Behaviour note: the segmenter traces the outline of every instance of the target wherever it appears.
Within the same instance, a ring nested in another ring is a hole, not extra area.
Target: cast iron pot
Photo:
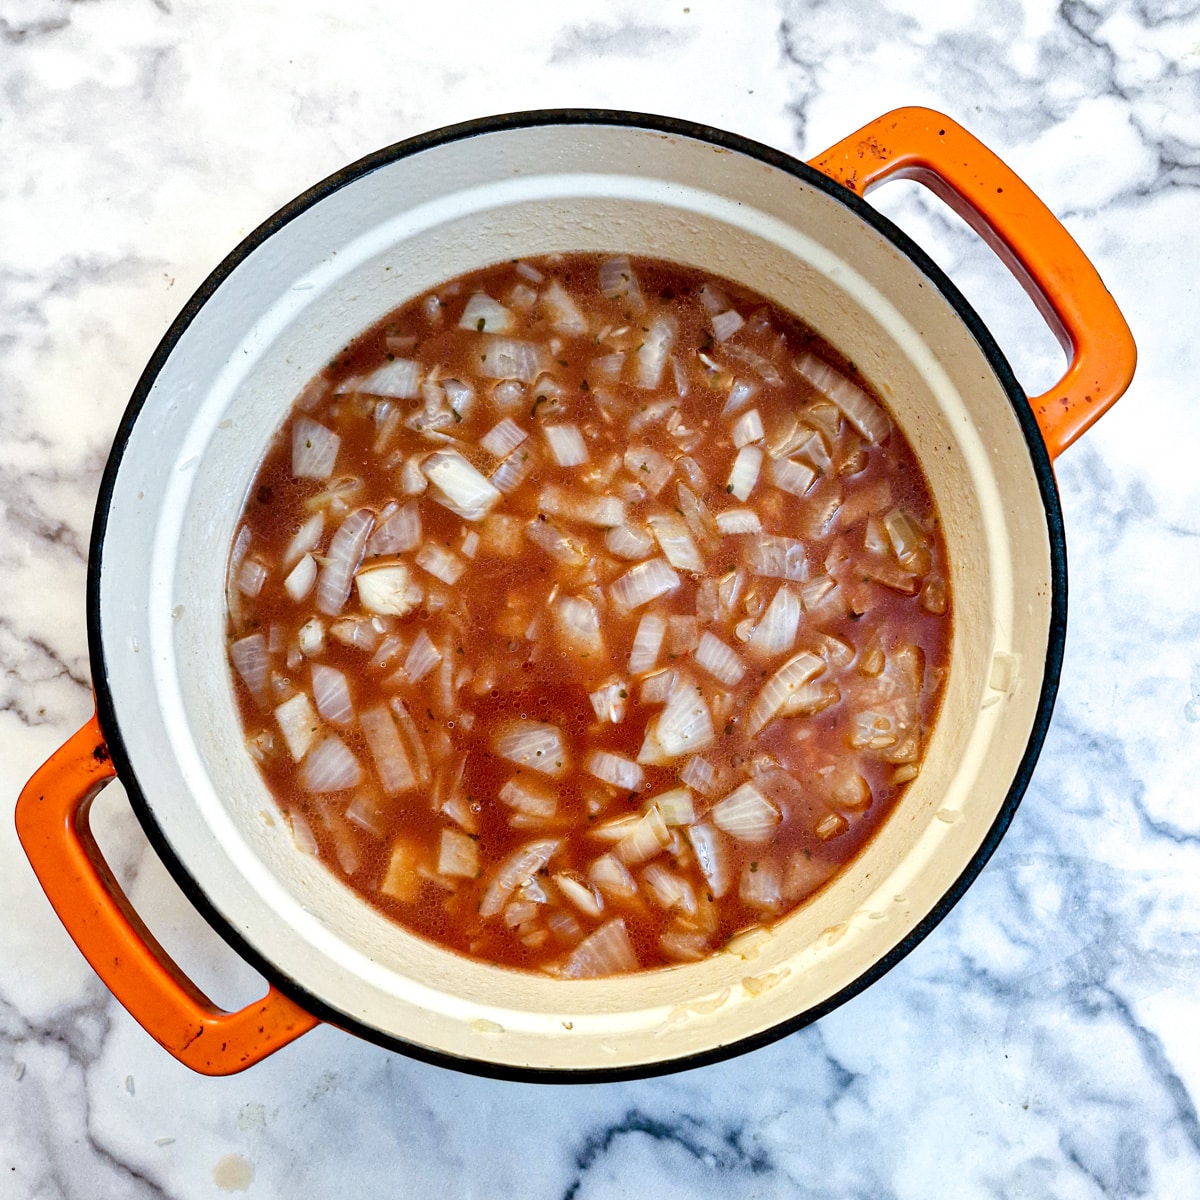
[[[408,140],[350,166],[293,201],[243,242],[201,286],[157,348],[123,417],[101,487],[89,563],[88,620],[97,715],[33,777],[17,804],[18,834],[64,926],[118,999],[172,1055],[214,1075],[243,1069],[322,1020],[417,1057],[488,1075],[563,1080],[634,1077],[705,1063],[766,1043],[826,1013],[880,977],[936,925],[976,876],[1012,819],[1046,732],[1063,654],[1066,555],[1051,460],[1123,393],[1136,358],[1128,328],[1090,263],[1060,224],[1009,169],[957,124],[930,110],[902,109],[880,118],[808,164],[727,133],[663,118],[616,112],[536,112],[472,122]],[[356,897],[312,858],[298,852],[244,746],[225,654],[224,569],[240,506],[266,445],[301,386],[356,334],[415,294],[456,275],[502,259],[580,249],[662,256],[734,279],[798,314],[858,366],[884,397],[923,465],[944,522],[955,611],[951,665],[921,774],[865,851],[806,907],[704,962],[597,981],[565,981],[476,964],[406,933]],[[1069,353],[1068,371],[1046,395],[1027,399],[989,333],[952,284],[918,247],[860,198],[873,184],[901,174],[921,180],[974,225],[1025,285]],[[210,923],[271,982],[264,1000],[234,1013],[218,1010],[155,943],[106,868],[86,823],[93,795],[117,774],[156,850]]]

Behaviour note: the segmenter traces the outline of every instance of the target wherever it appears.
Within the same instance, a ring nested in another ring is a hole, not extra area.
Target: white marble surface
[[[84,603],[87,539],[98,480],[116,424],[145,361],[187,296],[240,237],[292,196],[348,161],[411,134],[484,113],[548,106],[604,106],[660,112],[718,125],[806,157],[897,104],[928,103],[965,123],[1024,175],[1091,255],[1132,323],[1142,360],[1128,397],[1058,463],[1070,559],[1070,630],[1059,706],[1030,790],[1002,847],[952,915],[884,980],[812,1028],[731,1063],[653,1081],[574,1088],[493,1083],[417,1063],[324,1027],[239,1077],[206,1080],[173,1063],[114,1002],[77,953],[44,900],[6,818],[0,834],[0,1199],[253,1196],[702,1197],[1182,1197],[1200,1194],[1200,803],[1196,765],[1200,748],[1200,397],[1196,396],[1200,203],[1200,4],[1195,0],[898,0],[738,0],[408,5],[226,0],[0,0],[0,790],[9,806],[27,777],[90,713]],[[976,303],[1031,391],[1055,378],[1059,352],[1015,286],[947,213],[908,184],[887,186],[872,198],[933,250]],[[153,927],[219,1000],[249,999],[256,981],[181,900],[113,786],[98,805],[104,842]]]

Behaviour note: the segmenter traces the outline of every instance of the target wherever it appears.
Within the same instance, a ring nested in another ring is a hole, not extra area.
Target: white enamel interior
[[[107,678],[122,740],[155,823],[197,888],[256,952],[329,1008],[389,1037],[508,1068],[627,1069],[713,1051],[808,1011],[850,985],[898,944],[942,898],[977,852],[1003,805],[1035,720],[1048,640],[1051,575],[1046,520],[1028,450],[995,374],[953,309],[907,257],[839,202],[790,174],[699,140],[628,127],[552,125],[475,135],[392,162],[354,180],[294,217],[242,261],[198,312],[164,363],[129,438],[115,483],[100,564],[99,616]],[[224,654],[223,573],[239,507],[265,445],[300,387],[354,335],[409,297],[458,273],[501,259],[565,250],[616,250],[675,259],[742,282],[797,313],[852,359],[882,393],[923,462],[942,514],[952,567],[956,634],[944,705],[921,775],[867,851],[814,902],[763,935],[704,963],[598,982],[564,982],[474,964],[405,934],[355,897],[313,860],[297,853],[243,745]]]

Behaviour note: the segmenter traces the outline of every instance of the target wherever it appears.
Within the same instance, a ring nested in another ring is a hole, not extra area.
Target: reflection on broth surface
[[[251,485],[229,563],[229,650],[248,743],[302,850],[317,855],[356,892],[409,929],[479,960],[581,978],[703,958],[744,927],[775,920],[809,897],[862,848],[916,772],[940,696],[952,629],[945,552],[929,490],[904,438],[850,365],[798,321],[743,288],[667,262],[574,254],[491,266],[414,299],[363,335],[305,388]]]

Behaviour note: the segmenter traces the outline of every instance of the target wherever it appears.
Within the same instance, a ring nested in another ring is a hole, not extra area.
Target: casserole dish
[[[1131,334],[1098,275],[1060,224],[1012,172],[949,118],[919,108],[886,114],[808,164],[726,133],[662,118],[611,112],[536,112],[469,123],[401,143],[347,168],[285,207],[232,252],[189,302],[150,361],[120,425],[101,488],[89,562],[88,619],[97,715],[32,778],[17,804],[17,829],[35,871],[69,932],[118,999],[174,1056],[215,1075],[245,1068],[323,1019],[417,1057],[496,1076],[564,1081],[637,1076],[702,1064],[764,1043],[824,1014],[882,975],[942,919],[995,849],[1028,782],[1050,718],[1065,636],[1065,547],[1050,461],[1125,391],[1135,365]],[[567,981],[493,968],[438,948],[387,921],[296,848],[245,748],[225,656],[224,570],[241,503],[268,441],[303,384],[359,332],[424,289],[493,261],[569,250],[626,252],[676,260],[744,284],[798,315],[857,366],[886,402],[920,460],[943,520],[956,617],[941,715],[929,739],[921,772],[867,848],[806,906],[699,963],[592,981]],[[1044,396],[1027,399],[980,319],[922,251],[860,199],[868,188],[898,174],[917,178],[970,220],[1020,279],[1071,356],[1064,378]],[[152,843],[201,912],[272,983],[264,1000],[232,1014],[217,1010],[155,943],[114,882],[86,826],[90,799],[117,773]]]

